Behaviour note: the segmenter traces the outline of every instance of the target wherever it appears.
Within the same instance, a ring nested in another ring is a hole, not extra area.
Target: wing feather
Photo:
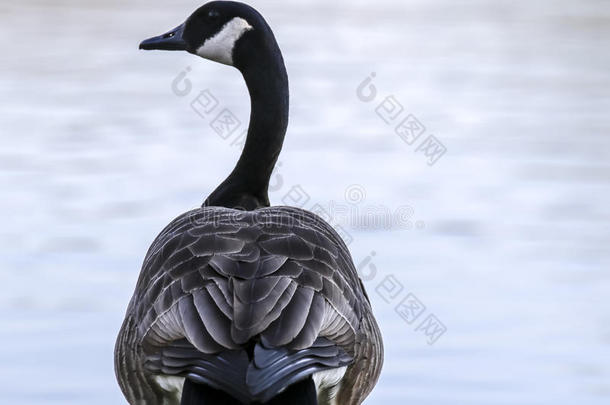
[[[290,383],[318,371],[354,364],[347,371],[362,377],[361,387],[351,389],[366,394],[376,379],[380,368],[380,349],[367,340],[367,334],[379,338],[364,291],[345,244],[328,224],[313,214],[291,207],[276,207],[247,212],[215,207],[205,207],[187,213],[171,222],[155,240],[148,251],[138,283],[119,340],[124,346],[131,340],[134,347],[117,347],[117,365],[120,378],[132,382],[131,373],[139,372],[136,381],[146,381],[137,388],[127,390],[136,400],[159,395],[152,376],[159,374],[183,376],[236,394],[243,402],[268,399]]]

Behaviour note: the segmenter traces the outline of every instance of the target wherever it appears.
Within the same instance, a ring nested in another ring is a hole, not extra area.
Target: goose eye
[[[220,15],[218,11],[214,10],[210,10],[208,14],[208,19],[213,20],[217,19],[219,16]]]

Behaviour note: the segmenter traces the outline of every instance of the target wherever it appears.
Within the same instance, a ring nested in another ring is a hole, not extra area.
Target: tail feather
[[[146,364],[148,371],[154,374],[170,376],[185,376],[189,385],[207,387],[206,392],[212,389],[221,393],[231,393],[237,404],[267,404],[281,394],[299,388],[298,382],[311,380],[314,374],[343,367],[353,362],[351,357],[331,341],[325,338],[319,338],[308,348],[294,351],[284,347],[272,347],[263,339],[247,349],[226,351],[215,354],[201,353],[186,340],[176,341],[173,345],[162,349],[158,354],[149,356]],[[199,389],[194,392],[185,392],[185,396],[198,395],[203,396]],[[191,402],[200,405],[211,402]],[[292,404],[298,402],[284,402]]]

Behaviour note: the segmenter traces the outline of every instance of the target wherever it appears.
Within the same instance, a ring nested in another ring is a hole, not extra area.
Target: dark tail
[[[245,405],[223,391],[204,385],[195,383],[185,378],[181,401],[181,405]],[[308,378],[291,385],[282,392],[267,402],[261,405],[318,405],[315,385],[312,378]]]

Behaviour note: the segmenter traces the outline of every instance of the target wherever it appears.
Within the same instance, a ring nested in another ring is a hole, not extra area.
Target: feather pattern
[[[289,207],[275,207],[246,211],[215,207],[202,207],[179,216],[160,233],[149,249],[116,346],[116,369],[123,391],[131,404],[178,404],[155,379],[159,376],[185,377],[230,392],[243,402],[266,401],[290,384],[316,372],[347,366],[346,376],[353,378],[353,383],[342,385],[337,392],[342,404],[358,404],[372,388],[381,368],[382,350],[379,332],[347,248],[337,234],[326,222],[309,212]]]

